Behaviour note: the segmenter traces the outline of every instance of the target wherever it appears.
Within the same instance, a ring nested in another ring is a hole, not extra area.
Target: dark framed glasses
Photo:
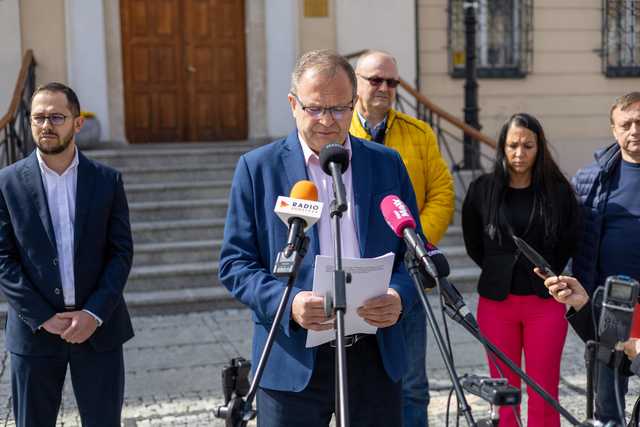
[[[386,83],[389,88],[396,88],[400,82],[399,80],[390,78],[386,79],[381,77],[373,76],[369,77],[358,74],[360,77],[368,81],[372,86],[376,87],[380,86],[383,82],[387,82]]]
[[[312,106],[304,105],[302,101],[298,98],[297,94],[291,92],[291,94],[296,100],[300,105],[301,109],[310,116],[316,119],[322,117],[325,113],[329,113],[333,118],[334,120],[338,120],[342,119],[345,115],[353,111],[353,99],[350,104],[351,105],[339,106],[326,107],[316,106]]]
[[[50,115],[35,115],[31,116],[32,123],[38,126],[43,126],[47,120],[54,126],[62,126],[65,122],[67,117],[71,117],[63,114],[55,113]]]

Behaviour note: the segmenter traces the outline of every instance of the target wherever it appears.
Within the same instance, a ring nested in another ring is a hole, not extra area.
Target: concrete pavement
[[[136,337],[125,345],[126,385],[123,425],[127,427],[168,426],[224,426],[224,422],[213,417],[213,410],[223,402],[220,377],[222,367],[234,356],[250,357],[252,328],[249,310],[243,309],[227,309],[200,313],[139,317],[133,319]],[[586,383],[583,361],[583,344],[570,329],[563,357],[560,396],[562,405],[580,420],[584,418],[585,408],[584,388]],[[429,408],[431,426],[445,426],[447,400],[451,385],[433,337],[430,334],[427,365],[431,384],[432,396]],[[458,375],[468,373],[488,375],[484,353],[479,344],[459,326],[449,321],[449,330]],[[0,426],[15,426],[11,412],[9,366],[7,354],[2,352],[0,362]],[[80,426],[75,400],[69,381],[67,381],[57,426]],[[476,419],[486,417],[489,406],[469,393],[467,397]],[[478,299],[472,294],[464,294],[465,300],[473,313]],[[637,379],[631,379],[629,396],[637,396],[640,391]],[[455,402],[452,406],[451,425],[455,423]],[[433,308],[438,305],[436,296],[429,296]],[[628,398],[627,411],[631,410],[634,398]],[[523,397],[523,416],[526,416],[526,398]],[[442,329],[442,320],[437,309],[438,324]],[[1,334],[0,344],[4,349],[4,335]],[[462,419],[460,425],[467,425]]]

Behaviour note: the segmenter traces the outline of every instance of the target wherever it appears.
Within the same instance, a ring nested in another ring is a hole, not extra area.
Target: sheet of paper
[[[343,270],[351,275],[351,282],[346,285],[347,310],[344,317],[345,323],[345,335],[360,333],[374,334],[377,328],[365,322],[362,318],[358,316],[356,310],[368,299],[385,294],[389,286],[394,259],[394,253],[390,252],[382,256],[375,258],[343,258]],[[334,290],[333,276],[334,272],[334,261],[333,257],[317,255],[315,259],[315,265],[313,285],[313,292],[319,296],[325,296],[328,292],[333,298]],[[324,331],[308,331],[306,347],[314,347],[335,339],[335,329]]]

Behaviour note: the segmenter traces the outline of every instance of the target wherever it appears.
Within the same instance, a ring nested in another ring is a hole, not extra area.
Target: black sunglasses
[[[386,82],[388,87],[391,88],[396,88],[400,82],[399,80],[391,78],[387,79],[380,77],[368,77],[358,74],[360,77],[368,81],[371,85],[375,87],[379,86],[384,82]]]

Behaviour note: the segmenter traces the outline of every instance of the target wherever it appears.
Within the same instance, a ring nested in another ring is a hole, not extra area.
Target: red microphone
[[[406,228],[415,229],[416,227],[416,223],[411,214],[407,206],[402,202],[398,196],[394,195],[388,195],[381,201],[380,206],[384,219],[392,230],[398,237],[403,238],[403,233]]]
[[[455,320],[463,320],[475,327],[477,323],[467,308],[459,292],[446,278],[449,273],[449,265],[441,251],[428,242],[426,247],[419,235],[415,231],[416,224],[408,207],[395,195],[388,195],[381,201],[380,206],[383,216],[389,226],[398,237],[403,238],[408,248],[414,253],[420,264],[427,272],[431,276],[438,281],[440,292],[445,302],[453,312]]]
[[[440,276],[437,270],[429,256],[422,240],[415,230],[416,224],[409,209],[397,195],[388,195],[381,201],[380,206],[384,219],[392,230],[398,237],[403,238],[407,246],[416,256],[422,263],[429,274],[435,278]]]

